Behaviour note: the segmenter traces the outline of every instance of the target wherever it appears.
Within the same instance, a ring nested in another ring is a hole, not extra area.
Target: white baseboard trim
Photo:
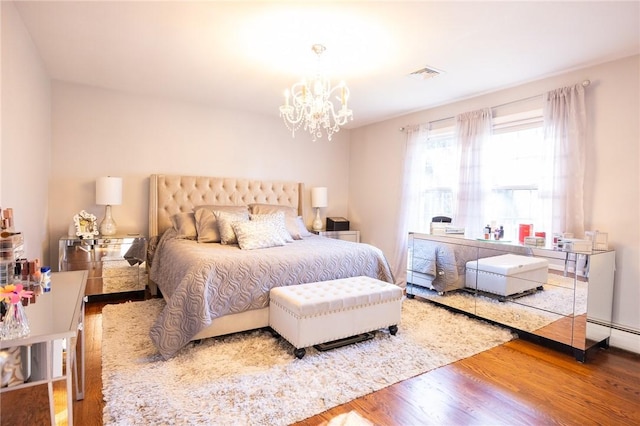
[[[611,329],[610,346],[640,354],[640,334],[625,331],[613,328],[615,329]]]

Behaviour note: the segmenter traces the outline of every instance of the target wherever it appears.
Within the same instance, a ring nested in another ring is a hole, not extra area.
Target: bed
[[[149,237],[149,285],[152,292],[159,289],[167,304],[151,328],[150,337],[163,358],[168,359],[190,341],[268,326],[269,291],[272,287],[324,281],[355,276],[370,276],[393,284],[393,277],[386,259],[379,249],[370,245],[326,238],[309,233],[304,226],[304,185],[296,182],[262,181],[245,179],[167,175],[151,175],[150,182]],[[269,218],[269,224],[263,227],[259,223],[262,218]],[[261,246],[262,241],[271,241],[272,245]],[[289,238],[285,241],[283,225]],[[271,219],[275,220],[278,226],[272,226]],[[218,235],[210,231],[217,227]],[[217,223],[211,224],[212,215]]]

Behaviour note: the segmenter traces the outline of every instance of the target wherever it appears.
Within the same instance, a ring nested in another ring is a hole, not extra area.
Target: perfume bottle
[[[41,276],[40,285],[43,293],[44,292],[49,292],[51,289],[51,268],[48,266],[43,266],[45,267],[41,267]]]

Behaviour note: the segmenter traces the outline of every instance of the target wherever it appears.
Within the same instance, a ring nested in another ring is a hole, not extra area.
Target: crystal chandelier
[[[331,140],[333,134],[339,131],[341,126],[345,125],[348,121],[353,119],[352,111],[346,107],[350,92],[344,82],[332,88],[329,79],[320,72],[320,56],[326,49],[323,45],[313,44],[312,51],[316,53],[318,61],[318,71],[316,75],[311,81],[303,80],[293,85],[290,90],[285,90],[285,105],[279,107],[280,115],[283,119],[285,124],[294,137],[296,131],[302,127],[311,134],[313,142],[322,137],[324,131],[327,135],[327,139]],[[330,98],[334,97],[340,103],[337,110]]]

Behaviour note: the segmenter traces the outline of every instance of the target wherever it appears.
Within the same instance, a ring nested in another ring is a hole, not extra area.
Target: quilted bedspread
[[[282,246],[255,250],[242,250],[236,245],[224,245],[216,243],[199,243],[191,240],[177,239],[172,236],[172,230],[168,230],[159,243],[155,253],[149,277],[156,282],[167,302],[166,306],[155,322],[150,332],[151,339],[163,357],[167,360],[191,340],[198,332],[210,325],[213,319],[229,314],[268,307],[269,291],[272,287],[324,281],[355,276],[368,276],[392,283],[393,279],[389,266],[381,250],[368,244],[362,244],[316,236],[307,237]]]

